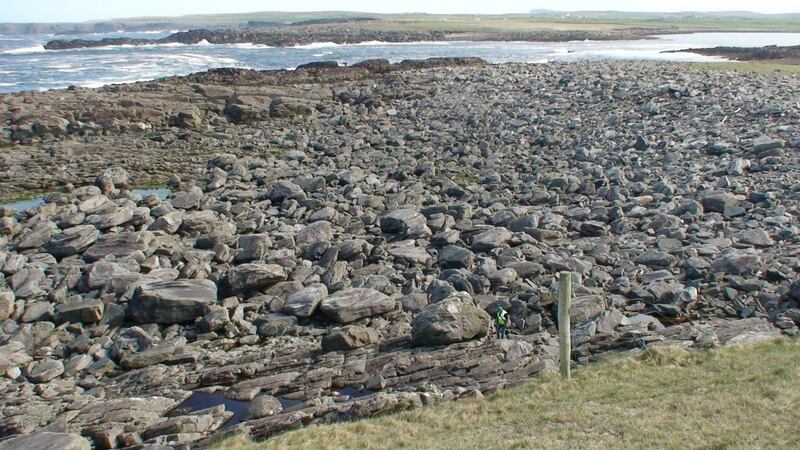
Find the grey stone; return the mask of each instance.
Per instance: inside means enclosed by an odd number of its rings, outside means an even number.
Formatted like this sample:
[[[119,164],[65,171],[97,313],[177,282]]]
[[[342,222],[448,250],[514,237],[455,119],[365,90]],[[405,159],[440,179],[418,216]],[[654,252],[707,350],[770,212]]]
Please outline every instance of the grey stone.
[[[479,338],[486,335],[490,325],[491,319],[488,313],[476,306],[470,296],[465,293],[458,293],[453,296],[440,302],[429,305],[422,310],[412,321],[412,339],[415,344],[422,346],[444,345]]]
[[[29,380],[34,383],[46,383],[62,375],[65,369],[61,361],[50,359],[45,359],[45,360],[34,362],[29,365],[26,370],[26,375]]]
[[[438,264],[444,269],[462,269],[460,268],[470,269],[474,263],[474,255],[470,250],[460,247],[452,245],[449,245],[440,250],[438,257]]]
[[[58,322],[63,323],[67,322],[74,323],[83,323],[87,324],[99,322],[102,319],[104,310],[104,303],[97,299],[86,300],[62,304],[56,306],[56,318]]]
[[[508,229],[501,227],[497,227],[480,233],[473,238],[471,246],[473,250],[483,252],[490,251],[495,248],[501,247],[512,238],[512,234]]]
[[[231,271],[228,276],[229,283],[232,291],[236,293],[261,289],[286,279],[287,275],[281,266],[273,264],[267,264],[249,263],[235,266]]]
[[[278,399],[269,395],[260,395],[253,400],[248,406],[245,415],[245,419],[259,419],[276,415],[283,411],[282,405]]]
[[[112,233],[100,235],[95,242],[83,253],[83,257],[86,261],[91,262],[101,259],[109,255],[113,255],[117,258],[123,258],[140,251],[148,254],[154,235],[150,232],[124,232],[122,233]]]
[[[137,288],[130,302],[128,312],[131,319],[137,323],[162,323],[166,324],[187,322],[203,316],[209,311],[211,306],[217,302],[217,286],[210,280],[179,280],[178,281],[160,282],[146,284]]]
[[[286,298],[283,310],[286,314],[290,314],[301,318],[309,317],[315,313],[319,305],[328,294],[326,286],[322,284],[314,284],[291,294]]]
[[[80,225],[75,227],[69,228],[59,233],[55,234],[45,246],[44,249],[55,257],[66,257],[76,255],[81,253],[95,243],[100,234],[99,230],[91,225]]]
[[[430,231],[427,226],[427,221],[424,215],[417,211],[412,209],[398,209],[385,214],[380,220],[380,225],[381,229],[384,233],[400,235],[406,237],[413,237],[430,236]]]
[[[396,305],[395,299],[373,289],[363,288],[352,288],[339,291],[328,297],[321,302],[320,309],[321,313],[328,318],[340,323],[347,323],[355,321],[362,318],[369,317],[386,313],[394,309]]]
[[[19,436],[0,442],[0,450],[91,450],[91,443],[85,438],[78,434],[59,433],[47,432],[42,432],[25,436]]]
[[[333,330],[323,337],[321,344],[323,350],[328,352],[337,351],[345,351],[354,349],[369,345],[378,343],[380,339],[378,332],[371,328],[356,326],[347,326],[349,327],[338,328]]]

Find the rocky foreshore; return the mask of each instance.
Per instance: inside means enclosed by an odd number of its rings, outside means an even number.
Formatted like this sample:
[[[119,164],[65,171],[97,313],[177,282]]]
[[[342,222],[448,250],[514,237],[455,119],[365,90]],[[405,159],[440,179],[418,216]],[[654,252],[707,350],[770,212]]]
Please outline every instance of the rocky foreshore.
[[[679,52],[689,52],[709,56],[719,56],[734,60],[743,61],[766,61],[764,60],[776,61],[787,60],[796,64],[800,62],[800,46],[773,46],[755,47],[728,47],[698,48],[679,50]]]
[[[558,272],[573,273],[573,359],[580,364],[616,352],[662,345],[708,348],[797,333],[800,320],[800,235],[797,225],[800,201],[800,82],[792,75],[702,71],[675,64],[591,63],[484,65],[478,60],[434,60],[393,65],[375,60],[350,69],[318,64],[293,72],[223,70],[132,85],[2,95],[2,189],[53,187],[42,206],[22,212],[0,209],[0,336],[1,450],[58,442],[62,449],[202,447],[237,431],[261,438],[293,427],[362,417],[492,392],[557,368],[556,289]],[[149,176],[168,176],[172,192],[167,199],[133,194],[131,189]],[[499,303],[509,309],[515,326],[509,339],[494,340],[489,315]]]
[[[661,33],[675,33],[673,29],[663,30],[639,28],[630,28],[606,31],[594,30],[589,31],[573,30],[545,30],[525,32],[425,31],[401,31],[385,30],[380,27],[362,27],[355,24],[337,24],[323,26],[291,25],[268,28],[214,29],[201,29],[178,32],[159,39],[115,38],[106,38],[99,40],[75,39],[58,39],[50,41],[44,45],[46,50],[61,50],[126,45],[134,45],[183,44],[192,45],[204,42],[211,44],[239,44],[243,43],[276,47],[289,47],[324,42],[331,42],[339,44],[351,44],[376,41],[396,43],[432,41],[517,41],[544,42],[564,42],[576,40],[614,40],[639,39]]]

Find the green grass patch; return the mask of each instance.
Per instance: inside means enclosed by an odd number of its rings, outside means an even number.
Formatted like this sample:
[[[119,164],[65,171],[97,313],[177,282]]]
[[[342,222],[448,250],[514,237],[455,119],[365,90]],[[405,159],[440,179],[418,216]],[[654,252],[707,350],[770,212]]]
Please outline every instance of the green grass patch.
[[[703,69],[723,71],[753,72],[766,73],[773,73],[778,72],[792,74],[800,73],[800,65],[796,64],[778,63],[766,61],[749,61],[747,62],[707,62],[687,63],[687,67],[699,69]]]
[[[751,346],[692,352],[674,348],[655,348],[639,357],[616,358],[578,369],[570,383],[553,376],[533,380],[518,388],[506,390],[486,398],[447,402],[414,410],[355,422],[314,426],[286,433],[258,444],[240,436],[219,443],[214,449],[249,450],[285,449],[384,449],[407,448],[456,449],[568,448],[593,449],[732,449],[759,448],[782,449],[800,448],[800,344],[794,340],[778,340]]]

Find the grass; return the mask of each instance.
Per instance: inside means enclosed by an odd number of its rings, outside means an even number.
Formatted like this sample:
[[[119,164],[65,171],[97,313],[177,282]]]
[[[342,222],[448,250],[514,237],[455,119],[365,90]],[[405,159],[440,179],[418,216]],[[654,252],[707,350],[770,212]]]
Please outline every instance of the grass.
[[[350,26],[375,27],[400,31],[458,31],[463,32],[565,30],[603,30],[633,28],[645,28],[663,30],[699,30],[800,31],[800,20],[796,17],[749,17],[745,18],[731,17],[680,17],[641,13],[602,13],[568,17],[557,15],[517,14],[493,15],[408,13],[400,14],[380,14],[342,11],[292,12],[267,12],[200,15],[187,15],[176,17],[139,17],[87,22],[80,24],[51,24],[58,26],[90,29],[94,24],[111,22],[132,25],[167,24],[171,26],[197,28],[208,27],[234,27],[246,25],[250,21],[289,23],[318,19],[373,18],[379,22],[354,24]]]
[[[800,73],[800,64],[796,64],[767,61],[748,61],[746,62],[708,62],[686,63],[687,67],[694,68],[727,71],[750,72],[769,73],[778,72],[790,74],[795,74]]]
[[[456,449],[578,448],[583,449],[691,449],[800,448],[800,343],[794,340],[778,340],[751,346],[690,353],[678,348],[655,348],[641,357],[616,358],[575,370],[573,381],[565,382],[554,376],[542,378],[486,398],[448,402],[405,412],[354,422],[309,427],[280,435],[258,444],[238,435],[219,444],[214,449],[249,450],[285,449],[384,449],[407,448]]]

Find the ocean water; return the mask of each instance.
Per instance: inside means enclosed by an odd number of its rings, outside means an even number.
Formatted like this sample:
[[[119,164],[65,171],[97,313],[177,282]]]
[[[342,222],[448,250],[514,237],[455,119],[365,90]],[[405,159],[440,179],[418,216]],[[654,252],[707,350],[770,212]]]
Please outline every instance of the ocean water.
[[[141,46],[124,46],[54,51],[45,51],[43,44],[57,37],[50,35],[0,35],[0,93],[61,88],[72,85],[90,87],[149,80],[172,75],[183,75],[218,67],[234,67],[258,69],[291,69],[301,64],[315,61],[334,60],[346,65],[372,58],[385,58],[395,62],[405,59],[454,56],[476,56],[493,63],[512,62],[544,63],[554,61],[603,60],[719,61],[718,57],[708,57],[690,53],[663,53],[664,51],[703,47],[730,46],[800,45],[800,33],[699,33],[658,36],[654,39],[619,41],[576,41],[556,43],[532,42],[424,42],[397,44],[378,42],[351,44],[318,43],[288,48],[276,48],[251,44],[212,45],[205,42],[194,45],[172,44]],[[160,38],[170,33],[111,33],[71,36],[67,38],[99,39],[111,37]]]
[[[9,208],[13,208],[19,213],[38,207],[44,203],[44,199],[41,195],[35,198],[0,204],[0,207]],[[154,194],[163,200],[170,196],[171,190],[166,188],[155,188],[153,189],[133,189],[132,193],[145,197],[149,195]]]

